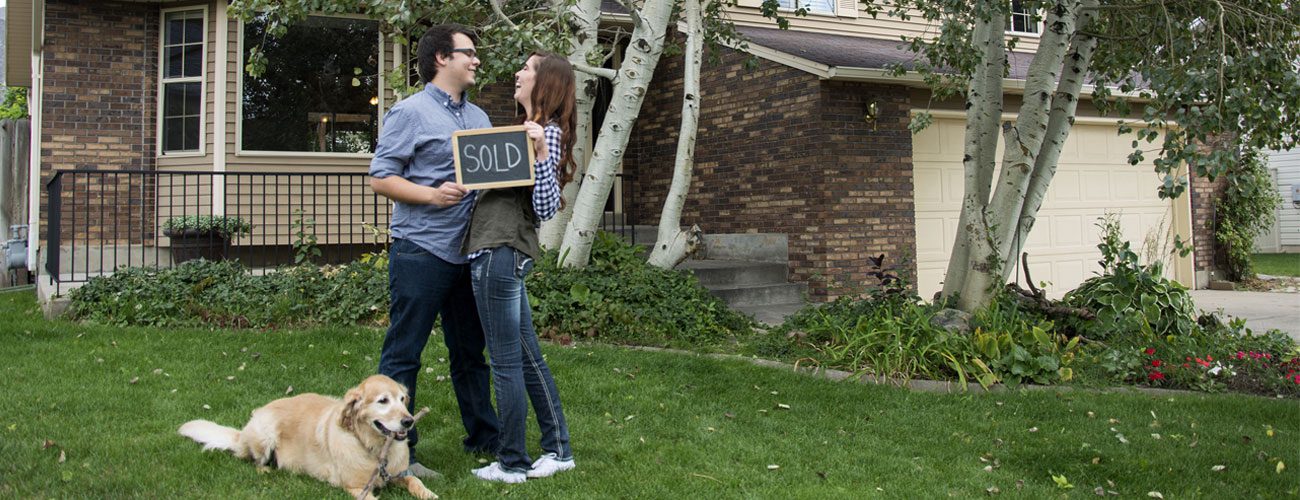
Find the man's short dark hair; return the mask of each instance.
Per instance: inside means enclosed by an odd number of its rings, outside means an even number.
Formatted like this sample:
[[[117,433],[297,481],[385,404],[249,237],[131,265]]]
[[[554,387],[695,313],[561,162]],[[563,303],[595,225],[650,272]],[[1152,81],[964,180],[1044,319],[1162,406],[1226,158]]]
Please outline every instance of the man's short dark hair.
[[[442,24],[433,26],[426,30],[418,42],[417,67],[420,77],[424,83],[431,82],[436,74],[436,56],[440,55],[445,58],[450,57],[455,46],[454,35],[458,33],[465,35],[477,45],[478,41],[477,35],[467,27],[457,24]]]

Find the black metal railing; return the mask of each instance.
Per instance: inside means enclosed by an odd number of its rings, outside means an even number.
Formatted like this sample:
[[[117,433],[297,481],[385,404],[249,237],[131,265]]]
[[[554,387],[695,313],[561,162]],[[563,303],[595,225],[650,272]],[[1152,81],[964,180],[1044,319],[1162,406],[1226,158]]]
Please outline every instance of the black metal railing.
[[[193,257],[235,259],[252,269],[271,268],[294,263],[302,255],[319,264],[345,263],[382,248],[387,242],[386,230],[391,217],[392,202],[370,190],[368,173],[116,171],[57,170],[47,185],[48,203],[45,237],[45,269],[60,294],[60,284],[84,282],[123,267],[172,267]],[[250,224],[248,231],[225,240],[212,233],[194,237],[164,231],[167,221],[183,217],[225,216]],[[615,177],[620,189],[621,207],[614,211],[614,192],[600,228],[638,244],[631,197],[621,174]]]
[[[283,172],[268,173],[57,170],[48,184],[48,208],[45,268],[57,288],[62,283],[81,282],[110,273],[121,267],[170,267],[195,256],[237,259],[251,268],[265,268],[294,263],[300,255],[320,264],[346,262],[383,247],[387,240],[386,233],[376,233],[375,228],[387,228],[391,214],[391,201],[371,191],[367,173],[313,173]],[[218,233],[195,236],[163,231],[167,221],[186,216],[226,216],[250,225],[224,242]]]
[[[629,196],[632,191],[628,186],[624,184],[625,179],[623,174],[615,174],[615,180],[606,204],[600,224],[600,230],[618,235],[633,244],[638,244],[635,223],[633,198]]]

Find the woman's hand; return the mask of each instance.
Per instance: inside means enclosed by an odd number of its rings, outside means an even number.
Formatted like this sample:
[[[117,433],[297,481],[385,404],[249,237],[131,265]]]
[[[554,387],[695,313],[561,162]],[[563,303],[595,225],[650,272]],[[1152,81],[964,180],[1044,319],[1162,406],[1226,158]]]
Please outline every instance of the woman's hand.
[[[527,121],[523,125],[529,138],[533,140],[535,152],[536,161],[542,161],[547,158],[549,152],[546,143],[544,131],[543,127],[535,122]]]

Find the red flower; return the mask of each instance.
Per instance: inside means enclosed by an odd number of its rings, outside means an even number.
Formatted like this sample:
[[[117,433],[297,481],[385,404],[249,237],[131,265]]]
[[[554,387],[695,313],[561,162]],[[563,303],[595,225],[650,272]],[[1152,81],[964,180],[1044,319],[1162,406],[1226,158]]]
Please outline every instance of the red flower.
[[[1213,361],[1213,357],[1208,355],[1207,354],[1206,360],[1209,361]]]
[[[1157,371],[1154,371],[1149,374],[1148,379],[1151,381],[1161,380],[1165,379],[1165,375],[1161,372]]]
[[[1151,365],[1154,367],[1159,367],[1162,365],[1162,361],[1158,359],[1154,360],[1152,360]]]
[[[1149,355],[1154,355],[1155,351],[1155,349],[1153,348],[1148,348],[1144,351],[1146,355],[1151,356]]]

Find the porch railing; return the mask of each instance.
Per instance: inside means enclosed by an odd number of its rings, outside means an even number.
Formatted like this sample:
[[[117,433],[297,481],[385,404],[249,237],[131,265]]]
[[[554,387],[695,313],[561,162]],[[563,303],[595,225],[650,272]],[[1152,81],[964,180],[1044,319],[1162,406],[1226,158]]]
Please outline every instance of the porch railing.
[[[387,239],[372,228],[386,228],[391,216],[391,202],[370,190],[367,173],[316,173],[282,172],[271,173],[57,170],[48,184],[48,211],[44,267],[55,284],[80,282],[111,273],[119,267],[172,267],[188,254],[217,252],[253,268],[273,267],[293,263],[300,253],[317,263],[342,263],[383,247]],[[167,220],[177,217],[209,215],[236,217],[252,225],[249,233],[232,237],[227,246],[212,236],[195,244],[168,237],[162,230]],[[314,247],[320,255],[305,250]]]
[[[382,248],[387,242],[386,232],[376,232],[374,228],[387,229],[391,216],[391,201],[371,191],[367,173],[117,171],[57,170],[47,185],[48,209],[44,254],[46,271],[60,294],[62,284],[84,282],[94,277],[108,275],[120,267],[172,267],[194,251],[192,244],[169,238],[163,231],[164,222],[175,217],[214,215],[237,217],[251,224],[250,233],[232,237],[227,246],[213,238],[199,244],[230,259],[237,259],[251,268],[272,268],[293,263],[308,242],[321,253],[310,257],[314,263],[344,263]],[[602,218],[601,229],[637,242],[632,216],[620,210]],[[622,194],[622,207],[633,207],[626,190]]]

